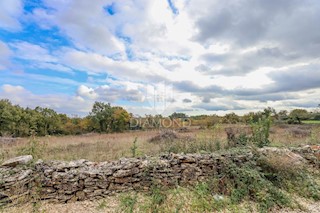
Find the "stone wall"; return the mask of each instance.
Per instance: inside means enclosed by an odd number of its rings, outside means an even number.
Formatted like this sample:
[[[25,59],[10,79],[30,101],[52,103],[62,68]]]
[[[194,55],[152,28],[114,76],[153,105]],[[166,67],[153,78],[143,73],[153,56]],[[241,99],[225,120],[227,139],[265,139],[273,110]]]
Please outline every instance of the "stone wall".
[[[155,184],[161,184],[162,186],[169,187],[177,185],[191,185],[199,181],[202,181],[221,173],[225,165],[231,161],[239,165],[243,163],[254,159],[255,157],[250,150],[244,150],[241,152],[222,154],[169,154],[156,157],[132,158],[126,158],[111,162],[92,162],[85,160],[80,160],[68,162],[56,161],[52,161],[44,162],[40,160],[35,163],[30,163],[32,156],[28,156],[20,157],[6,161],[0,168],[0,204],[6,202],[10,202],[21,197],[36,197],[37,199],[48,200],[56,202],[63,202],[98,199],[114,193],[132,190],[140,191],[147,190]],[[260,154],[266,155],[270,152],[288,156],[299,161],[306,160],[315,166],[319,166],[320,156],[320,146],[310,146],[299,149],[293,149],[292,152],[288,149],[266,148],[259,150]]]
[[[185,155],[171,154],[154,157],[122,159],[117,161],[96,163],[85,160],[80,160],[68,162],[56,161],[44,162],[40,160],[34,164],[26,165],[14,165],[11,161],[10,165],[0,167],[0,200],[16,199],[17,197],[22,195],[37,196],[41,199],[47,199],[58,202],[65,202],[81,200],[101,198],[113,193],[131,190],[148,190],[153,184],[159,184],[169,187],[177,184],[182,185],[188,185],[205,179],[220,172],[226,159],[239,163],[250,160],[253,156],[249,150],[242,155],[233,156],[232,154],[219,155],[217,154],[189,154]],[[20,164],[26,164],[26,161],[20,160]]]

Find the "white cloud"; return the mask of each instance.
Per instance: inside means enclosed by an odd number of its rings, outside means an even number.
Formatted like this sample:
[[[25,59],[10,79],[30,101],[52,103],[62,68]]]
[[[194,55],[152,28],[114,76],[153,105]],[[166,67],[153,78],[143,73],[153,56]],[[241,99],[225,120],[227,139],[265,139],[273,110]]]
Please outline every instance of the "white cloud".
[[[79,0],[75,1],[67,0],[68,1],[60,0],[45,0],[45,5],[51,9],[48,12],[42,9],[38,9],[33,12],[35,16],[34,18],[39,22],[40,26],[47,28],[51,26],[56,26],[60,28],[61,32],[70,38],[78,48],[91,50],[103,54],[110,55],[124,52],[124,46],[115,35],[116,28],[113,23],[115,18],[109,17],[103,8],[113,2],[107,0],[94,2],[85,0]]]
[[[129,0],[119,2],[110,0],[89,1],[85,0],[44,0],[45,8],[36,8],[28,16],[29,20],[35,21],[44,29],[58,28],[58,33],[74,44],[66,47],[56,47],[56,52],[49,51],[45,44],[22,42],[17,41],[9,44],[16,58],[23,59],[30,62],[19,66],[26,68],[54,70],[71,74],[80,71],[87,74],[88,82],[77,82],[77,80],[31,74],[26,75],[26,79],[34,78],[36,82],[40,81],[77,86],[76,92],[78,100],[101,100],[111,102],[123,101],[121,103],[137,111],[136,102],[147,104],[146,90],[163,82],[172,85],[176,94],[167,111],[179,110],[183,107],[189,111],[206,112],[238,110],[242,112],[246,109],[262,108],[268,105],[280,107],[284,106],[309,105],[315,100],[315,96],[307,96],[303,98],[305,91],[319,89],[319,44],[320,29],[316,27],[319,19],[320,3],[315,0],[306,0],[306,4],[297,0],[288,1],[284,0],[257,1],[251,0],[224,1],[212,0],[176,0],[172,1],[179,13],[174,15],[167,1]],[[10,51],[5,43],[0,43],[0,70],[9,66]],[[113,3],[114,15],[108,14],[105,7]],[[152,106],[142,105],[147,112],[152,112]]]
[[[80,85],[77,91],[77,94],[80,96],[92,99],[94,99],[98,98],[98,94],[94,91],[95,90],[84,85]]]
[[[42,69],[47,69],[59,72],[71,74],[72,74],[76,73],[70,68],[60,64],[44,62],[41,62],[34,64],[34,67]]]
[[[8,46],[4,43],[5,42],[0,41],[0,70],[5,70],[10,64],[10,62],[9,57],[10,57],[12,53]]]
[[[21,41],[22,42],[18,42],[12,43],[9,45],[12,47],[16,54],[15,53],[15,57],[28,60],[40,61],[49,62],[56,62],[57,60],[56,58],[51,55],[47,49],[39,45]]]
[[[70,96],[62,94],[53,94],[39,95],[35,94],[30,91],[19,85],[15,86],[16,85],[5,84],[0,87],[0,97],[9,99],[15,104],[19,104],[20,106],[27,107],[35,108],[37,106],[46,107],[51,108],[61,113],[65,113],[70,115],[74,114],[79,113],[79,115],[87,115],[90,111],[93,105],[93,101],[85,100],[79,97],[75,96]]]
[[[113,80],[106,80],[107,84],[99,86],[92,88],[84,85],[80,85],[78,88],[77,93],[78,96],[85,98],[93,99],[113,103],[117,101],[143,102],[145,98],[145,86],[137,83],[128,82]]]
[[[1,0],[0,3],[0,28],[2,28],[9,31],[18,31],[22,28],[19,21],[19,17],[21,16],[23,12],[23,8],[22,1],[20,0]]]
[[[108,74],[113,76],[119,79],[125,80],[138,81],[159,81],[164,79],[172,73],[166,70],[158,63],[152,61],[148,61],[144,62],[140,61],[114,60],[108,57],[95,53],[91,53],[68,49],[65,49],[61,55],[63,63],[77,70],[81,70],[86,72],[90,74]]]

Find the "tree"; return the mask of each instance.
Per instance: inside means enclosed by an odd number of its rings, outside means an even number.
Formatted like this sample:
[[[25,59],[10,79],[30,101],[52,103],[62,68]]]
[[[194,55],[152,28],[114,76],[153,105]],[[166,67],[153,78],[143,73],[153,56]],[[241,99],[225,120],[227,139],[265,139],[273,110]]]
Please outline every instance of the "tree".
[[[277,113],[275,109],[271,107],[268,107],[264,109],[262,114],[266,116],[266,117],[270,117],[271,116],[277,117]]]
[[[52,109],[48,108],[36,107],[35,110],[36,113],[37,111],[37,121],[36,119],[37,125],[37,131],[38,135],[48,135],[56,134],[59,127],[59,118],[57,113]]]
[[[286,110],[280,110],[278,114],[280,117],[287,117],[288,115],[288,111]]]
[[[13,108],[14,108],[10,101],[7,99],[5,99],[0,101],[0,134],[1,136],[8,135],[12,135],[14,126],[14,121]]]
[[[110,104],[110,103],[105,104],[105,103],[96,101],[93,106],[92,110],[90,114],[92,120],[94,125],[93,129],[101,133],[104,132],[111,132],[111,126],[112,120],[113,110]]]
[[[234,124],[238,123],[240,121],[240,117],[234,113],[229,113],[224,116],[222,121],[223,123]]]
[[[307,120],[310,116],[310,115],[307,110],[303,109],[295,109],[290,112],[289,117],[290,118],[288,122],[291,123],[297,123],[301,124],[301,120]]]
[[[121,132],[129,128],[129,124],[131,116],[130,115],[126,110],[121,107],[112,107],[112,113],[113,111],[112,118],[112,131],[119,132]]]
[[[176,112],[172,113],[169,117],[171,118],[169,119],[182,118],[187,118],[187,115],[184,113],[179,113]]]

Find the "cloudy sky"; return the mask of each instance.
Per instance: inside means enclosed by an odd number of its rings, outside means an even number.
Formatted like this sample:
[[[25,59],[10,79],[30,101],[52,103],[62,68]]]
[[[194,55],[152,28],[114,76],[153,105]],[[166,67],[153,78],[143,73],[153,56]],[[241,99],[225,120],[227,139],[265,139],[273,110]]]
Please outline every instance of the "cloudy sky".
[[[134,114],[169,114],[175,111],[184,112],[188,114],[222,114],[232,111],[241,114],[248,111],[259,110],[269,106],[276,109],[315,108],[320,102],[320,2],[315,0],[182,0],[11,0],[0,0],[0,98],[9,98],[13,103],[33,107],[38,105],[52,108],[62,113],[84,115],[89,112],[95,100],[122,106]]]

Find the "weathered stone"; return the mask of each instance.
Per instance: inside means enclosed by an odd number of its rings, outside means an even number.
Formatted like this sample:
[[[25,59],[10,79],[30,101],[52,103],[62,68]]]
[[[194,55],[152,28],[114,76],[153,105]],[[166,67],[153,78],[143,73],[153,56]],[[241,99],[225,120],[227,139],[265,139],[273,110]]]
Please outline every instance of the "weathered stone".
[[[30,170],[26,170],[24,171],[18,176],[17,181],[20,181],[30,176],[33,172],[33,171],[29,169]]]
[[[137,182],[141,179],[130,177],[126,177],[124,178],[115,178],[115,183],[128,183]]]
[[[195,163],[196,161],[196,160],[194,156],[186,155],[187,156],[182,156],[179,158],[181,163]]]
[[[85,200],[85,192],[83,191],[77,191],[76,194],[76,196],[79,201],[84,200]]]
[[[12,202],[11,201],[9,197],[10,196],[8,196],[4,194],[0,193],[0,207],[5,204]]]
[[[13,158],[8,160],[3,163],[2,162],[2,166],[10,167],[14,167],[18,165],[24,165],[30,163],[33,159],[34,158],[30,155],[24,155],[26,156],[21,156]]]
[[[138,173],[139,172],[139,168],[134,168],[130,170],[119,170],[112,175],[117,178],[130,176]]]
[[[296,165],[305,163],[305,159],[301,156],[302,155],[296,154],[288,149],[281,149],[274,147],[266,147],[258,150],[260,153],[266,156],[268,157],[266,158],[270,158],[271,156],[275,156],[286,157],[290,160],[287,160],[292,164],[296,164]]]

